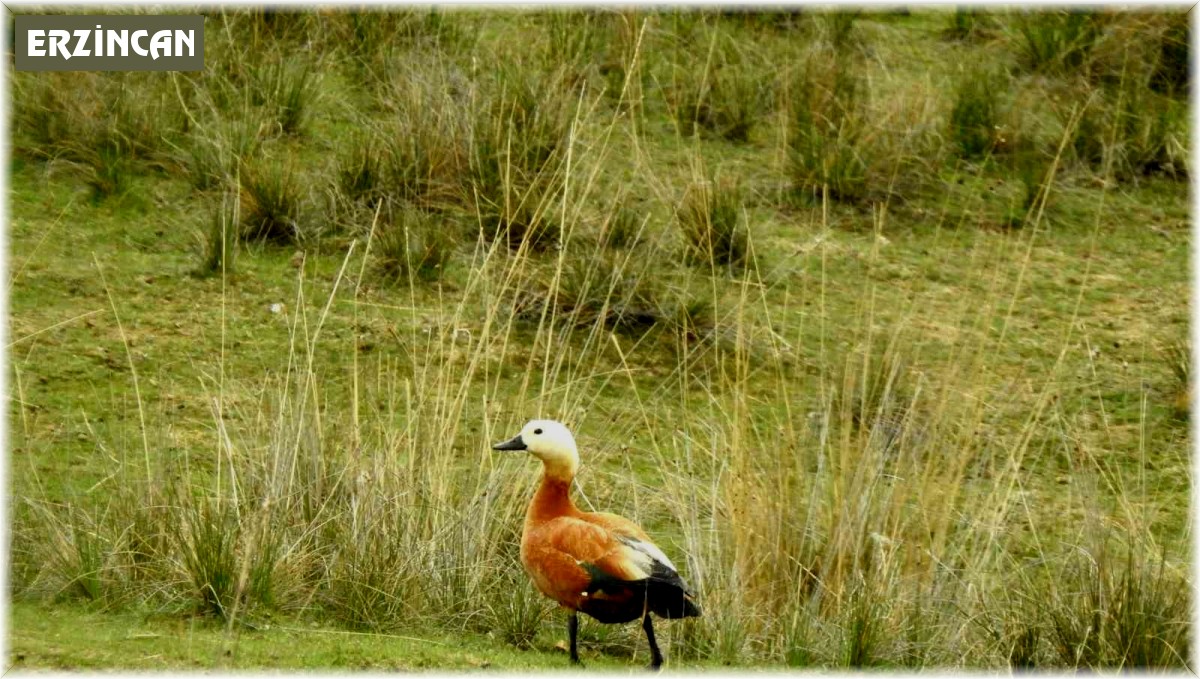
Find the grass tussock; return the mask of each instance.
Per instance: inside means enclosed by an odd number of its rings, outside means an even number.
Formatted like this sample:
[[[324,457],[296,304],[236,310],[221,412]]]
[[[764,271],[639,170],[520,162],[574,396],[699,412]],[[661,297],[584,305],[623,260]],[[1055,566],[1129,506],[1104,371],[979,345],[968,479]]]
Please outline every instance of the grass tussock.
[[[554,212],[562,182],[560,170],[563,166],[575,105],[561,69],[543,75],[514,67],[500,68],[486,91],[480,117],[474,122],[472,150],[469,163],[469,181],[464,185],[486,239],[504,241],[513,251],[526,247],[539,252],[561,241],[561,225],[555,223]]]
[[[1100,544],[1056,557],[1061,571],[1052,576],[1046,565],[1026,567],[1021,574],[1022,584],[1006,595],[1006,602],[987,613],[980,623],[992,633],[996,645],[1012,669],[1048,667],[1077,671],[1113,667],[1136,671],[1182,664],[1191,646],[1179,614],[1189,605],[1179,587],[1184,583],[1163,555],[1135,555],[1136,546]],[[1124,555],[1114,554],[1113,549],[1123,549]]]
[[[979,40],[987,36],[994,27],[988,16],[982,12],[970,7],[955,7],[954,12],[947,13],[945,25],[942,32],[943,37],[948,40],[967,41]]]
[[[254,103],[266,106],[273,112],[274,121],[281,133],[288,135],[300,134],[314,105],[313,100],[321,89],[311,65],[284,60],[267,60],[263,66],[254,73],[251,89],[260,98]]]
[[[378,226],[375,237],[376,271],[383,280],[393,283],[429,282],[439,280],[445,273],[445,268],[457,244],[454,236],[457,226],[447,222],[443,217],[406,206],[393,210],[389,209],[386,223]]]
[[[1002,105],[1000,98],[1006,90],[1006,84],[1000,75],[989,69],[976,68],[964,72],[957,85],[949,120],[951,137],[957,145],[959,154],[966,159],[980,158],[992,152],[996,146],[1000,129],[1000,109]]]
[[[1190,417],[1190,410],[1192,383],[1191,374],[1191,349],[1189,341],[1177,340],[1168,344],[1162,351],[1162,356],[1168,367],[1173,380],[1169,392],[1169,402],[1175,418],[1187,421]]]
[[[727,179],[714,178],[697,181],[686,187],[675,216],[690,261],[726,269],[747,263],[750,253],[750,241],[740,186]]]
[[[722,30],[719,25],[697,35],[706,47],[707,55],[704,69],[697,69],[694,63],[695,55],[682,47],[676,47],[677,61],[672,72],[671,86],[667,91],[667,106],[671,111],[681,135],[689,137],[701,131],[734,142],[747,142],[756,124],[769,108],[774,94],[772,90],[773,80],[760,55],[739,44],[734,36]]]
[[[388,89],[394,78],[395,71],[411,53],[446,52],[454,49],[469,37],[459,24],[447,20],[444,14],[435,8],[417,10],[383,11],[346,11],[332,10],[327,12],[323,30],[319,37],[330,50],[344,51],[354,76],[364,82],[368,88],[377,91]]]
[[[196,274],[203,276],[223,275],[234,271],[238,246],[240,225],[240,206],[237,195],[231,193],[223,196],[220,204],[213,214],[207,228],[201,236],[202,260]]]
[[[294,166],[285,161],[284,163],[263,162],[247,167],[241,177],[239,198],[241,221],[241,239],[251,242],[265,242],[275,244],[294,244],[303,237],[302,216],[304,200],[300,176]]]
[[[866,111],[862,101],[863,93],[859,75],[850,59],[817,53],[794,71],[787,93],[787,134],[788,168],[793,188],[798,194],[819,197],[826,194],[834,200],[852,202],[863,200],[868,195],[872,153],[866,138]]]
[[[630,249],[604,251],[584,257],[585,246],[581,246],[558,267],[541,269],[528,278],[525,289],[515,298],[512,311],[515,318],[541,324],[552,318],[554,323],[592,333],[611,331],[642,342],[649,337],[696,337],[712,326],[712,303],[690,287],[686,272],[676,272],[668,282],[656,269],[655,259],[659,246],[653,243],[633,243]]]
[[[1103,553],[1095,555],[1094,559],[1077,565],[1076,575],[1067,580],[1067,587],[1076,590],[1066,592],[1051,604],[1049,613],[1052,642],[1059,661],[1064,667],[1081,668],[1120,667],[1124,669],[1141,669],[1167,667],[1183,662],[1189,656],[1190,640],[1185,625],[1179,624],[1183,613],[1190,607],[1179,574],[1168,572],[1164,559],[1135,556],[1130,545],[1124,558]]]
[[[1069,71],[1084,67],[1103,28],[1103,15],[1094,11],[1058,10],[1029,12],[1021,14],[1015,22],[1015,28],[1020,38],[1016,42],[1023,65],[1034,72]]]
[[[471,107],[477,104],[478,91],[460,81],[457,73],[431,55],[421,55],[397,65],[379,95],[378,102],[387,115],[381,125],[368,124],[369,135],[358,139],[357,162],[363,162],[367,155],[373,156],[375,189],[396,200],[405,201],[427,209],[443,209],[450,205],[471,205],[468,162],[472,130]]]

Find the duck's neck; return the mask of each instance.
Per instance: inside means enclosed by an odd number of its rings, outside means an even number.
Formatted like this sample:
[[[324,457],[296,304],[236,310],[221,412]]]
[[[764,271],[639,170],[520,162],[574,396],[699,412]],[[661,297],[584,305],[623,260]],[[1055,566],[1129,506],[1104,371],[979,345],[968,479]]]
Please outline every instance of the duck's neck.
[[[542,476],[541,482],[528,508],[526,518],[526,528],[536,525],[564,516],[572,516],[579,513],[570,498],[570,486],[573,479],[569,476],[554,474],[549,470],[545,470]]]

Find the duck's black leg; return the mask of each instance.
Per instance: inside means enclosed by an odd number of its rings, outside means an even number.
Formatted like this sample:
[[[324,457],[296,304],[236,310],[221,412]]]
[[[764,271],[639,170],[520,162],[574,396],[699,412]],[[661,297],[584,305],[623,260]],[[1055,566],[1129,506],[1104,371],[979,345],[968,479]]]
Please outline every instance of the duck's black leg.
[[[581,664],[578,656],[577,649],[578,615],[576,611],[572,610],[569,616],[568,622],[569,640],[569,651],[571,664]]]
[[[663,662],[663,657],[656,642],[649,611],[645,612],[643,620],[643,628],[646,634],[650,649],[651,655],[651,662],[648,669],[657,671],[661,666]]]

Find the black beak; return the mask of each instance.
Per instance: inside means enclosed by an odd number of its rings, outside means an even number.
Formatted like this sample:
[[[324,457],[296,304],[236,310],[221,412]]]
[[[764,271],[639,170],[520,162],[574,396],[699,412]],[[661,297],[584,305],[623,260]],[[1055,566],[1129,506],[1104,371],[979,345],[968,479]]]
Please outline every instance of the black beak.
[[[527,446],[520,435],[517,436],[507,441],[491,445],[493,450],[510,451],[522,451],[527,450]]]

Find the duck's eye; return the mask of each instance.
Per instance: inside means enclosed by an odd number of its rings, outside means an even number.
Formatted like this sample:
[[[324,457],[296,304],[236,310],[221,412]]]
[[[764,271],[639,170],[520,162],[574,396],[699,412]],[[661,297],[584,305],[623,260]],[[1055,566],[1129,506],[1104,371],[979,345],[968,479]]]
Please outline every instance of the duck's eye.
[[[536,435],[541,435],[543,432],[544,431],[540,428],[536,428],[533,433]]]

